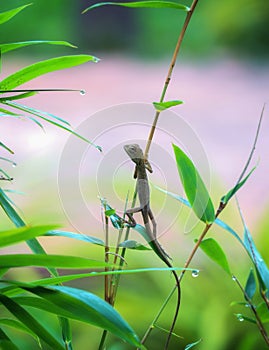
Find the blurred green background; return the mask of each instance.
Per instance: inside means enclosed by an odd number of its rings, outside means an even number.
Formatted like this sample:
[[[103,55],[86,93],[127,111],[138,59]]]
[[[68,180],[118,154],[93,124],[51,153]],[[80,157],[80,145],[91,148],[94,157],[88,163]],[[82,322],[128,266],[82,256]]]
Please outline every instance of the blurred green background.
[[[185,14],[170,10],[132,10],[114,7],[104,7],[82,15],[81,11],[94,2],[73,0],[35,0],[32,5],[11,21],[0,27],[1,42],[32,40],[67,40],[80,47],[76,53],[105,54],[113,54],[145,60],[153,67],[154,62],[171,56]],[[238,321],[233,313],[247,313],[246,306],[230,305],[234,301],[243,301],[242,295],[229,276],[200,253],[192,265],[201,269],[200,277],[194,278],[188,273],[183,283],[182,307],[176,330],[182,339],[184,345],[202,338],[203,340],[197,349],[204,350],[262,350],[266,348],[256,327],[250,323]],[[229,0],[218,2],[211,0],[201,0],[189,28],[182,49],[182,58],[197,61],[229,56],[251,61],[252,65],[261,60],[266,64],[269,53],[269,2],[262,0]],[[158,310],[174,282],[168,272],[125,276],[120,286],[116,307],[141,337]],[[26,186],[20,189],[27,192],[27,199],[21,201],[24,212],[29,222],[63,222],[69,225],[60,206],[56,185],[55,163],[35,153],[36,160],[40,158],[49,162],[36,165],[27,159],[21,175],[25,178]],[[222,245],[227,253],[232,269],[244,284],[251,264],[246,255],[232,238],[219,229],[212,232]],[[80,243],[43,239],[44,244],[48,252],[87,256],[98,259],[103,259],[102,247],[86,247]],[[175,233],[169,238],[170,242],[161,242],[174,259],[172,263],[181,267],[193,245],[193,240],[201,232],[201,227],[197,227],[194,233],[179,238]],[[100,330],[74,322],[74,341],[75,349],[96,349],[101,335]],[[268,264],[268,211],[266,206],[260,216],[259,223],[254,223],[256,242]],[[150,252],[128,252],[128,267],[162,266],[161,262]],[[27,61],[36,57],[43,58],[50,55],[70,53],[70,49],[40,46],[20,50]],[[85,288],[102,296],[103,279],[92,279],[70,284],[79,288]],[[155,329],[147,344],[148,349],[162,349],[165,337],[162,331]],[[11,272],[10,277],[27,280],[39,277],[42,273],[28,269]],[[241,234],[242,228],[234,205],[225,214],[224,219],[235,227]],[[160,327],[169,328],[174,309],[173,303],[169,304],[160,322]],[[108,350],[126,350],[131,348],[110,336]],[[18,333],[18,341],[24,349],[34,349],[38,347],[28,338],[22,339],[22,335]],[[1,11],[25,4],[26,2],[12,0],[7,2],[1,2]],[[48,325],[57,327],[56,319],[42,314],[39,318]],[[216,183],[213,196],[216,202],[224,188],[223,184]],[[177,224],[180,232],[184,224],[187,213],[184,213]],[[44,188],[42,181],[52,182],[52,187]],[[16,63],[17,52],[7,55]],[[7,226],[7,221],[1,216],[3,229]],[[39,180],[40,172],[45,172],[45,179]],[[47,176],[46,167],[55,169]],[[172,214],[175,203],[169,205]],[[106,100],[101,89],[97,92]],[[174,341],[174,349],[178,348],[178,342]],[[55,156],[55,149],[48,155]],[[264,191],[264,198],[269,194]],[[24,250],[24,246],[17,248]],[[162,83],[160,79],[159,90]]]
[[[25,12],[12,21],[1,26],[1,42],[20,40],[57,40],[65,38],[74,43],[82,50],[101,51],[121,51],[141,57],[158,58],[169,55],[175,44],[179,29],[185,15],[179,11],[150,9],[139,9],[135,10],[113,6],[101,7],[81,15],[82,10],[94,3],[93,1],[77,0],[56,0],[36,0]],[[209,56],[224,52],[243,57],[268,57],[269,51],[269,2],[264,0],[227,0],[219,3],[213,0],[199,2],[185,41],[182,50],[184,54],[198,58],[198,54]],[[1,10],[27,3],[19,0],[14,0],[7,2],[1,2]],[[37,53],[43,53],[42,48],[29,48]],[[14,30],[14,21],[16,21],[16,30]],[[191,5],[189,0],[184,4]]]

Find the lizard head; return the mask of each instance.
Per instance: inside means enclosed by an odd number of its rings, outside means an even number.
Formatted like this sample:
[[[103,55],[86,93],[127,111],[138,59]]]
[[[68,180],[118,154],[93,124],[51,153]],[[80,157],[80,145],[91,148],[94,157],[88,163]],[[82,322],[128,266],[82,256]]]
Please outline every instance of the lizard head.
[[[137,164],[138,163],[142,160],[144,160],[144,157],[143,152],[139,145],[137,144],[132,144],[128,145],[124,145],[124,149],[128,155],[131,159],[133,161]]]
[[[143,164],[147,170],[151,173],[152,173],[152,169],[150,163],[144,157],[143,151],[142,150],[138,144],[132,144],[128,145],[124,145],[124,149],[131,159],[137,165],[141,164],[141,160],[143,163]]]

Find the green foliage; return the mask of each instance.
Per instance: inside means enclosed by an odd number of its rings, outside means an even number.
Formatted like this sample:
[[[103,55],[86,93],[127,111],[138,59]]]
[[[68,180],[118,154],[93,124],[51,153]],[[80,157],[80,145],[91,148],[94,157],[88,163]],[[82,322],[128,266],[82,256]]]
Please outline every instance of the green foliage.
[[[200,247],[209,258],[211,259],[224,269],[224,271],[228,273],[229,274],[231,274],[230,269],[227,258],[222,248],[221,247],[217,242],[217,241],[212,238],[208,238],[203,240],[200,244]]]
[[[186,11],[190,10],[188,9],[190,8],[186,6],[175,2],[161,1],[140,1],[136,2],[128,2],[124,3],[118,2],[108,2],[98,3],[91,6],[87,8],[82,12],[85,13],[88,11],[101,6],[112,5],[127,7],[134,8],[167,8],[178,9]]]
[[[17,8],[15,8],[11,10],[0,13],[0,24],[2,24],[9,21],[10,20],[20,12],[31,4],[26,4],[28,5],[24,5]]]
[[[173,100],[175,101],[158,102],[153,102],[153,104],[156,110],[159,112],[181,104],[184,102],[179,100]]]
[[[237,278],[233,277],[241,291],[244,300],[241,304],[249,306],[247,312],[235,314],[239,321],[245,321],[257,325],[265,340],[267,335],[264,324],[268,323],[269,270],[243,219],[244,235],[243,240],[238,233],[218,217],[230,200],[245,183],[252,173],[254,168],[245,176],[246,171],[253,154],[260,128],[261,116],[253,148],[247,164],[235,186],[219,200],[219,206],[215,212],[211,197],[197,169],[189,157],[178,146],[173,145],[176,163],[187,200],[167,191],[162,191],[192,209],[203,225],[204,229],[191,252],[184,268],[138,268],[124,269],[126,262],[126,249],[132,250],[131,254],[144,254],[136,251],[151,251],[145,254],[155,253],[164,262],[165,251],[156,246],[157,237],[151,237],[146,228],[138,224],[133,227],[150,245],[151,250],[135,240],[129,238],[130,228],[125,219],[117,214],[117,210],[109,206],[105,199],[101,198],[101,202],[105,219],[105,240],[79,233],[56,229],[56,225],[28,225],[18,212],[7,191],[0,188],[0,205],[9,220],[17,228],[1,230],[0,235],[0,248],[26,242],[33,254],[0,254],[0,306],[4,313],[0,318],[0,349],[20,349],[15,336],[11,338],[5,328],[18,330],[34,339],[36,346],[47,346],[52,349],[72,350],[72,329],[70,321],[74,320],[103,329],[104,333],[98,348],[104,350],[107,331],[133,347],[145,349],[137,334],[122,316],[115,310],[114,305],[121,275],[159,271],[170,272],[181,271],[180,279],[181,283],[186,271],[192,271],[195,278],[199,271],[189,267],[193,257],[199,247],[226,272],[231,275],[228,259],[219,243],[214,238],[205,238],[208,231],[217,225],[230,234],[247,253],[254,267],[249,273],[244,289]],[[29,98],[43,91],[74,91],[70,89],[45,89],[19,90],[15,88],[44,74],[90,62],[99,62],[95,56],[79,54],[46,59],[23,68],[4,78],[0,83],[0,115],[9,118],[25,118],[32,121],[43,129],[43,120],[71,133],[100,150],[101,147],[73,131],[69,122],[53,114],[20,104],[16,101]],[[78,255],[47,254],[38,239],[41,235],[50,241],[55,237],[61,237],[79,241],[88,249],[89,245],[106,250],[102,261]],[[122,3],[108,2],[95,4],[87,8],[84,12],[106,5],[136,8],[158,8],[162,17],[166,10],[181,10],[188,21],[193,13],[188,6],[169,1],[140,1]],[[57,45],[61,47],[76,48],[67,41],[51,40],[26,40],[0,44],[1,55],[21,48],[50,45]],[[93,293],[80,288],[67,286],[62,284],[104,275],[105,301]],[[180,99],[163,102],[176,59],[174,54],[160,102],[153,103],[157,113],[181,104]],[[16,272],[21,280],[20,271],[25,267],[43,269],[50,273],[50,277],[33,278],[28,282],[22,282],[12,277]],[[154,328],[172,334],[174,323],[169,331],[159,325],[159,318],[172,296],[174,289],[169,295],[146,333],[145,341]],[[0,24],[7,23],[31,4],[27,4],[13,9],[0,12]],[[115,248],[109,247],[109,222],[118,235]],[[140,297],[139,304],[143,303],[141,296],[145,289],[136,282],[129,290]],[[56,315],[60,332],[52,328],[46,318],[50,315]],[[63,275],[56,268],[88,270],[84,273],[75,273]],[[13,148],[0,141],[1,151],[9,153],[9,158],[15,154]],[[12,181],[11,177],[4,169],[0,169],[2,175],[0,180]],[[211,288],[213,279],[210,279],[207,296],[209,301],[214,298]],[[186,350],[201,344],[201,339],[185,346]],[[166,52],[164,42],[157,36],[159,48]],[[150,286],[153,291],[163,288],[159,277],[155,289]],[[1,156],[0,161],[15,164],[13,160]],[[139,308],[132,302],[126,306]],[[197,300],[197,291],[193,291],[195,295],[192,302]],[[213,309],[217,317],[221,317],[218,312]],[[164,347],[168,350],[169,340]],[[178,40],[177,49],[182,44]],[[218,9],[226,5],[219,4]],[[154,298],[153,292],[149,297]],[[182,30],[183,36],[186,28]],[[198,35],[203,31],[199,30]]]
[[[245,288],[245,292],[247,296],[250,300],[252,300],[255,294],[256,290],[256,282],[254,274],[253,269],[250,269],[250,271]]]
[[[181,181],[188,199],[196,216],[202,221],[208,224],[214,223],[215,217],[214,207],[208,192],[202,179],[198,171],[192,162],[184,152],[177,146],[173,145],[176,161]]]

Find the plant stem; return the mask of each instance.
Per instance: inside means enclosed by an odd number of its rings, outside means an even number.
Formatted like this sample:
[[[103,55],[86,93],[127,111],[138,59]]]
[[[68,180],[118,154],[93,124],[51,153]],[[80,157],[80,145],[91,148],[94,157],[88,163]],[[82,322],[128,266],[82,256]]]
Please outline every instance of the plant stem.
[[[109,261],[109,227],[108,218],[109,217],[105,216],[105,262],[108,263]],[[109,276],[107,275],[105,275],[105,296],[105,301],[109,301]],[[105,267],[105,271],[107,272],[108,271],[108,267]]]
[[[256,309],[251,300],[248,296],[241,284],[239,280],[234,276],[233,275],[234,282],[235,280],[237,284],[241,290],[248,304],[256,319],[256,323],[261,334],[267,345],[269,346],[269,340],[268,335],[258,314]]]
[[[188,26],[191,19],[192,15],[199,0],[194,0],[191,6],[189,11],[187,13],[183,26],[179,35],[178,39],[172,58],[165,81],[159,102],[163,102],[169,85],[176,62],[179,51]],[[153,123],[149,134],[144,156],[147,160],[150,148],[158,121],[160,113],[159,111],[156,111]]]
[[[106,337],[108,332],[105,330],[104,330],[102,334],[102,337],[99,345],[98,350],[103,350],[104,345],[105,343]]]
[[[158,320],[165,308],[169,301],[173,295],[177,288],[177,286],[175,285],[165,300],[157,314],[148,328],[141,342],[143,345],[145,342],[154,328],[154,325]],[[205,237],[211,227],[212,227],[213,223],[209,223],[211,224],[206,224],[206,225],[203,231],[191,252],[189,256],[184,265],[184,268],[188,268],[202,241]],[[215,216],[215,220],[225,207],[222,202],[221,202],[217,210]],[[181,282],[186,271],[187,270],[182,270],[182,271],[179,277],[179,281]]]
[[[109,261],[109,223],[108,218],[105,214],[105,256],[104,258],[106,263],[110,262]],[[110,276],[106,275],[104,277],[104,297],[105,301],[109,302],[109,277]],[[104,346],[107,334],[107,332],[108,331],[104,330],[99,344],[98,350],[102,350]],[[108,267],[105,267],[105,271],[107,272],[108,271]]]

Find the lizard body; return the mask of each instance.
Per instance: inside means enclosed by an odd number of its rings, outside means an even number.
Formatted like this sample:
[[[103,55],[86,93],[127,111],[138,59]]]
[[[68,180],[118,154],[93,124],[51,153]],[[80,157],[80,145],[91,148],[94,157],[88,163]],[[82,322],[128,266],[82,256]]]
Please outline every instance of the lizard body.
[[[157,239],[157,225],[150,207],[150,193],[148,180],[146,170],[152,171],[150,164],[144,158],[143,152],[138,144],[131,144],[129,145],[125,145],[124,149],[131,159],[136,165],[134,176],[137,180],[137,191],[139,199],[140,206],[127,210],[126,213],[130,221],[130,226],[135,226],[136,223],[133,217],[133,213],[141,212],[142,214],[143,220],[148,237],[149,243],[154,251],[169,268],[173,267],[169,260],[169,257],[160,244]],[[172,270],[172,274],[173,274],[176,282],[178,294],[177,304],[175,314],[173,320],[165,346],[164,350],[167,350],[169,345],[170,339],[174,329],[178,314],[180,306],[181,293],[180,284],[176,271]],[[150,220],[152,224],[152,228],[151,230]]]

